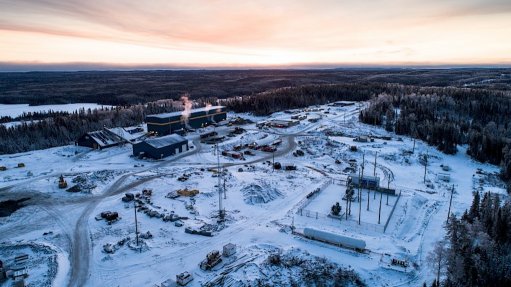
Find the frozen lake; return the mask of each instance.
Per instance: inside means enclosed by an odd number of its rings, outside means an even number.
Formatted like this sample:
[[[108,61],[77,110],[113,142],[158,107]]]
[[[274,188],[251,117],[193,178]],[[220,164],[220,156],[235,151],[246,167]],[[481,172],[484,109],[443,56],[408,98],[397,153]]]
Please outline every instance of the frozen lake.
[[[71,112],[76,111],[82,108],[87,109],[97,109],[103,107],[112,107],[107,105],[101,105],[93,103],[76,103],[74,104],[70,104],[48,105],[30,106],[27,104],[0,104],[0,116],[9,116],[13,118],[21,115],[25,112],[42,112],[51,110],[54,111],[58,111]]]

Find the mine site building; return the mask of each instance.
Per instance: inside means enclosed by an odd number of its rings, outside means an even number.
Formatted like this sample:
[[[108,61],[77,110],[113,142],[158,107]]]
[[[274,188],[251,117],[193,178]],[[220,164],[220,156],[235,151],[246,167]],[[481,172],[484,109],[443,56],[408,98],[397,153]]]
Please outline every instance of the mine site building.
[[[213,107],[192,109],[188,117],[184,117],[183,111],[161,114],[147,115],[145,119],[147,126],[148,132],[156,133],[158,136],[162,136],[174,133],[179,130],[188,129],[195,129],[207,126],[207,125],[225,120],[227,119],[226,111],[226,107],[222,106],[211,106]]]
[[[341,107],[352,106],[356,104],[354,102],[342,101],[338,101],[336,102],[335,102],[331,104],[330,105],[330,106],[334,106]]]
[[[133,144],[133,155],[141,157],[143,156],[148,157],[155,159],[160,159],[169,156],[181,153],[189,150],[189,145],[187,139],[179,135],[175,134],[165,136],[156,138],[147,139]]]
[[[293,126],[295,126],[299,124],[299,121],[295,120],[272,120],[267,124],[272,127],[283,128],[287,128]]]
[[[354,173],[352,174],[351,174],[348,180],[348,182],[353,184],[355,187],[359,187],[359,185],[363,188],[371,189],[375,189],[379,188],[380,184],[380,179],[381,178],[372,176],[364,175],[363,177],[359,177],[359,175],[355,173]]]
[[[228,257],[229,257],[233,255],[236,253],[236,245],[232,243],[229,243],[223,246],[223,256]]]
[[[121,145],[127,141],[111,131],[107,129],[103,129],[97,131],[89,132],[83,135],[76,140],[75,145],[93,148],[94,149],[102,149],[115,146]]]

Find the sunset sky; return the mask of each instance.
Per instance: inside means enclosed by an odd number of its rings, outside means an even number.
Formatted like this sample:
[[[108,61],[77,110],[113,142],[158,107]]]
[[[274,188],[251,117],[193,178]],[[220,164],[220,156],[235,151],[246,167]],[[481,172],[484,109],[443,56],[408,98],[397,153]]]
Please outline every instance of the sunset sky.
[[[130,65],[190,67],[250,67],[292,65],[302,66],[315,65],[392,65],[507,64],[511,63],[511,0],[273,0],[269,1],[211,0],[153,0],[149,1],[121,0],[0,0],[0,65],[22,64],[99,63],[109,65]]]

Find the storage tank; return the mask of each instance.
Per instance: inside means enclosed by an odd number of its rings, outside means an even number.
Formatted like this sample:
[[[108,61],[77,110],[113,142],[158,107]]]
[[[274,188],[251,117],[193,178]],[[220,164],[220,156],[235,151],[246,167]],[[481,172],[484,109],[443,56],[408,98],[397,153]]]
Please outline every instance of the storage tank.
[[[327,232],[310,228],[304,228],[303,232],[306,237],[320,241],[323,241],[329,243],[359,250],[365,250],[366,244],[364,240],[357,239]]]

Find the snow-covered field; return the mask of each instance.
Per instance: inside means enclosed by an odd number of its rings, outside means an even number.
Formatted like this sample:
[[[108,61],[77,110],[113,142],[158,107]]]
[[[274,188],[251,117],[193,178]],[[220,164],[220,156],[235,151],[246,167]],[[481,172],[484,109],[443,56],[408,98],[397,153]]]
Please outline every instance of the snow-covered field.
[[[67,146],[0,157],[0,165],[8,168],[0,173],[0,200],[27,198],[26,205],[9,216],[0,218],[0,261],[9,262],[15,254],[12,250],[29,246],[50,246],[56,271],[51,272],[34,263],[29,265],[27,283],[37,285],[48,280],[56,286],[154,286],[174,277],[185,270],[194,275],[191,286],[239,285],[261,283],[286,286],[292,283],[284,280],[303,273],[302,266],[316,266],[319,261],[355,271],[368,286],[416,286],[433,279],[433,273],[425,259],[436,240],[442,238],[451,192],[454,188],[452,212],[458,215],[471,205],[473,190],[505,193],[502,184],[491,175],[499,171],[497,167],[472,161],[465,153],[465,147],[460,147],[457,155],[447,156],[420,142],[416,142],[414,153],[409,153],[414,146],[413,139],[397,136],[379,128],[358,123],[358,111],[362,105],[345,107],[318,107],[312,111],[295,111],[319,121],[302,120],[300,124],[286,129],[267,128],[259,129],[253,124],[242,126],[246,131],[219,144],[219,150],[232,150],[236,145],[253,143],[270,144],[276,140],[283,140],[274,153],[255,150],[243,160],[218,156],[214,146],[199,143],[198,133],[213,130],[210,126],[187,136],[195,147],[184,154],[158,161],[142,160],[132,157],[130,145],[98,151],[72,146]],[[380,176],[382,186],[395,189],[400,198],[362,190],[362,202],[352,201],[351,213],[346,221],[344,195],[349,168],[359,168],[364,164],[364,174]],[[299,231],[308,227],[366,241],[366,249],[362,253],[301,237]],[[209,271],[200,270],[199,264],[211,250],[221,250],[226,243],[237,244],[237,254],[233,257],[222,257],[222,262]],[[125,193],[139,194],[137,217],[139,233],[153,235],[136,245],[134,203],[121,201]],[[304,265],[269,264],[269,259],[276,251],[286,260],[309,262]],[[59,175],[64,176],[70,186],[79,185],[82,192],[70,193],[56,187]],[[111,223],[95,218],[103,211],[117,212],[120,219]],[[198,190],[197,196],[171,198],[171,194],[181,189]],[[221,194],[226,219],[218,224],[219,187],[226,192]],[[342,206],[341,219],[327,216],[336,201]],[[274,170],[271,164],[273,160],[285,166],[295,165],[297,170]],[[213,237],[184,233],[185,228],[211,232]],[[32,251],[30,255],[31,260],[44,260],[50,253]],[[429,157],[424,184],[424,167],[419,159],[427,152]],[[354,142],[356,136],[374,136],[374,142]],[[389,263],[392,258],[406,261],[409,265],[403,268]],[[230,117],[239,116],[256,121],[269,119],[243,114],[237,115],[230,113]],[[274,119],[288,119],[290,114],[282,112],[268,117]],[[219,178],[216,169],[218,159],[226,172]],[[216,127],[220,135],[227,134],[232,127]],[[440,179],[444,172],[450,175],[449,183]],[[306,195],[319,188],[320,193],[310,198]],[[113,253],[105,253],[105,246],[113,246]],[[152,191],[151,195],[141,195],[144,189]],[[304,156],[297,155],[296,150],[304,151]],[[350,151],[350,146],[356,146],[358,151]],[[17,168],[18,163],[24,163],[25,167]],[[166,219],[180,217],[178,221]]]

